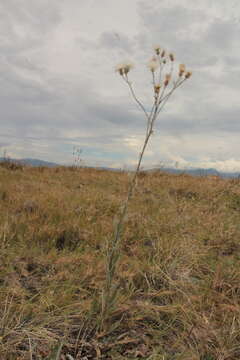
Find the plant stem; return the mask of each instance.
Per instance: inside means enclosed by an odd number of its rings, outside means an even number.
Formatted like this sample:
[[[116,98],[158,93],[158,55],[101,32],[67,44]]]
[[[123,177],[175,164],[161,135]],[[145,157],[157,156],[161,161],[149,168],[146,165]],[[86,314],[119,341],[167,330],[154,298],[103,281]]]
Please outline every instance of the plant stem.
[[[136,184],[137,177],[140,170],[144,154],[150,138],[153,133],[153,128],[156,120],[160,112],[172,94],[185,80],[180,78],[174,83],[172,89],[166,94],[165,94],[167,86],[164,86],[161,92],[155,92],[155,76],[152,71],[154,95],[154,101],[150,113],[148,113],[143,105],[136,95],[132,85],[128,78],[127,73],[121,75],[123,79],[127,84],[134,100],[144,113],[147,119],[147,123],[144,141],[138,159],[137,165],[131,181],[129,185],[128,192],[119,216],[118,222],[116,226],[113,238],[110,239],[108,243],[106,269],[106,280],[105,287],[103,292],[101,326],[103,328],[108,317],[108,314],[117,294],[118,289],[113,284],[116,272],[116,268],[120,255],[119,247],[121,238],[121,233],[128,208],[129,202],[133,195]],[[164,65],[160,61],[160,74],[159,78],[161,78],[162,69]],[[170,77],[172,75],[173,67],[171,67]]]

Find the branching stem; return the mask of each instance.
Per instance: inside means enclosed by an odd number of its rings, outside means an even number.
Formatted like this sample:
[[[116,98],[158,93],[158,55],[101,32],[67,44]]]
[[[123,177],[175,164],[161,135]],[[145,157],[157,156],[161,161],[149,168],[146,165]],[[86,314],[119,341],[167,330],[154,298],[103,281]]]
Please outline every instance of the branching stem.
[[[121,234],[129,203],[133,195],[136,184],[137,177],[140,170],[143,158],[146,148],[153,133],[153,129],[157,118],[159,114],[175,90],[180,87],[189,76],[181,77],[181,75],[178,76],[177,81],[173,82],[172,88],[166,93],[168,84],[168,81],[161,89],[156,89],[156,79],[154,71],[152,69],[152,75],[154,95],[154,100],[149,114],[145,107],[136,95],[131,82],[129,81],[128,74],[131,65],[125,65],[125,67],[119,68],[118,71],[128,86],[131,94],[134,100],[143,112],[147,120],[147,124],[145,132],[145,137],[138,159],[136,167],[131,180],[126,198],[120,212],[119,218],[115,230],[114,235],[108,242],[106,269],[106,282],[103,294],[102,307],[102,329],[104,326],[105,322],[108,317],[108,313],[114,302],[118,288],[113,284],[116,273],[116,268],[120,255],[120,250]],[[158,56],[159,64],[159,82],[162,78],[162,73],[165,63]],[[172,62],[170,72],[170,80],[173,73],[173,64]]]

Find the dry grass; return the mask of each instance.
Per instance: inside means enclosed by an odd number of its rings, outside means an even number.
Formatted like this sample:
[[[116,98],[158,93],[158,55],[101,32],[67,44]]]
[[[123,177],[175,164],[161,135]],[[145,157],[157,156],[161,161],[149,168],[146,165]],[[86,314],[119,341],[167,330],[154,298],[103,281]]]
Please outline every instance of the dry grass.
[[[126,173],[84,169],[59,168],[51,169],[26,167],[15,169],[0,167],[0,360],[25,359],[124,359],[139,358],[157,360],[240,360],[240,227],[239,223],[240,205],[240,181],[205,177],[194,178],[186,175],[170,175],[159,172],[140,174],[136,191],[129,208],[122,239],[122,256],[118,265],[116,282],[117,296],[110,312],[108,333],[99,332],[102,290],[105,280],[106,240],[113,232],[113,220],[127,194],[129,179]]]

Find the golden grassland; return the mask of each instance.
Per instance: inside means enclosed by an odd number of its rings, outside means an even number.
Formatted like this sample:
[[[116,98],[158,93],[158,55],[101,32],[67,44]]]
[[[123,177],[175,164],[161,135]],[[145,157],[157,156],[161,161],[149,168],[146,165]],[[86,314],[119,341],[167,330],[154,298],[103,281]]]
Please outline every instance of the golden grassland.
[[[130,205],[122,236],[121,253],[116,280],[117,294],[114,305],[109,314],[107,330],[100,330],[102,294],[105,278],[106,240],[112,236],[117,214],[126,196],[131,174],[84,168],[53,168],[9,167],[4,164],[0,169],[0,360],[27,359],[71,359],[130,359],[139,358],[157,360],[236,360],[240,358],[240,179],[225,180],[214,177],[192,177],[186,174],[172,175],[162,172],[140,173],[135,193]]]

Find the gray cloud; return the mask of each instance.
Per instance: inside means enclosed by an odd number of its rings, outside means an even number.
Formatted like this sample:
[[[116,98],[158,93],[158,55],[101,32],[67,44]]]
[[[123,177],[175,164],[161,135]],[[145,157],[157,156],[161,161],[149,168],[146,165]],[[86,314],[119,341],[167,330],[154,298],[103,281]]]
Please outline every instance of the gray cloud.
[[[85,149],[84,155],[89,162],[97,159],[109,164],[133,163],[139,151],[145,127],[144,117],[132,100],[128,90],[114,72],[114,65],[121,60],[130,59],[141,62],[131,74],[140,96],[149,107],[152,98],[147,94],[151,79],[146,69],[141,73],[141,64],[145,65],[149,57],[147,53],[156,42],[176,53],[177,61],[184,62],[194,71],[193,78],[170,101],[159,120],[146,163],[152,162],[157,157],[168,160],[179,157],[200,163],[207,156],[209,161],[228,161],[228,157],[234,158],[232,147],[235,153],[235,161],[228,164],[236,164],[240,151],[236,135],[240,131],[239,112],[239,99],[240,52],[238,44],[239,24],[229,6],[226,10],[224,1],[213,0],[211,9],[206,6],[207,1],[189,6],[187,0],[155,1],[132,1],[126,13],[127,0],[117,4],[116,13],[110,6],[111,14],[102,23],[99,17],[101,6],[96,1],[79,3],[74,0],[66,1],[11,0],[0,3],[0,13],[2,20],[0,26],[0,104],[1,108],[0,147],[6,146],[13,156],[26,156],[30,154],[50,160],[71,161],[72,145],[79,145]],[[122,26],[119,26],[119,16],[122,16]],[[105,6],[111,5],[109,0],[105,0]],[[219,154],[219,145],[225,150]],[[209,146],[203,145],[207,139]]]
[[[218,18],[213,21],[210,25],[208,30],[203,40],[208,43],[208,47],[209,49],[212,45],[213,46],[212,50],[217,51],[219,55],[220,54],[225,54],[232,50],[232,47],[237,40],[238,42],[239,26],[239,25],[229,20],[224,21]]]
[[[215,17],[209,13],[207,7],[198,9],[190,8],[188,6],[180,5],[178,1],[169,3],[173,5],[163,7],[161,3],[154,7],[142,0],[139,6],[139,11],[146,31],[154,42],[159,43],[163,46],[167,46],[171,51],[175,51],[178,57],[190,65],[196,67],[207,65],[207,66],[214,65],[219,57],[228,55],[230,59],[233,55],[236,61],[236,46],[238,43],[238,39],[240,27],[239,23],[233,20],[232,18],[228,19],[220,18],[216,15]],[[239,59],[239,54],[237,49],[237,56]]]
[[[102,46],[108,48],[110,48],[113,52],[116,48],[119,52],[119,48],[131,54],[133,53],[134,43],[131,39],[124,34],[117,32],[105,32],[101,34],[99,42],[99,47],[101,48]]]
[[[44,42],[44,38],[60,21],[60,15],[59,8],[56,1],[54,0],[49,3],[48,1],[44,0],[40,2],[36,0],[8,0],[10,1],[0,3],[0,9],[1,23],[0,28],[2,41],[0,47],[1,51],[11,55],[12,54],[16,53],[16,51],[20,52],[38,47],[40,43]]]

